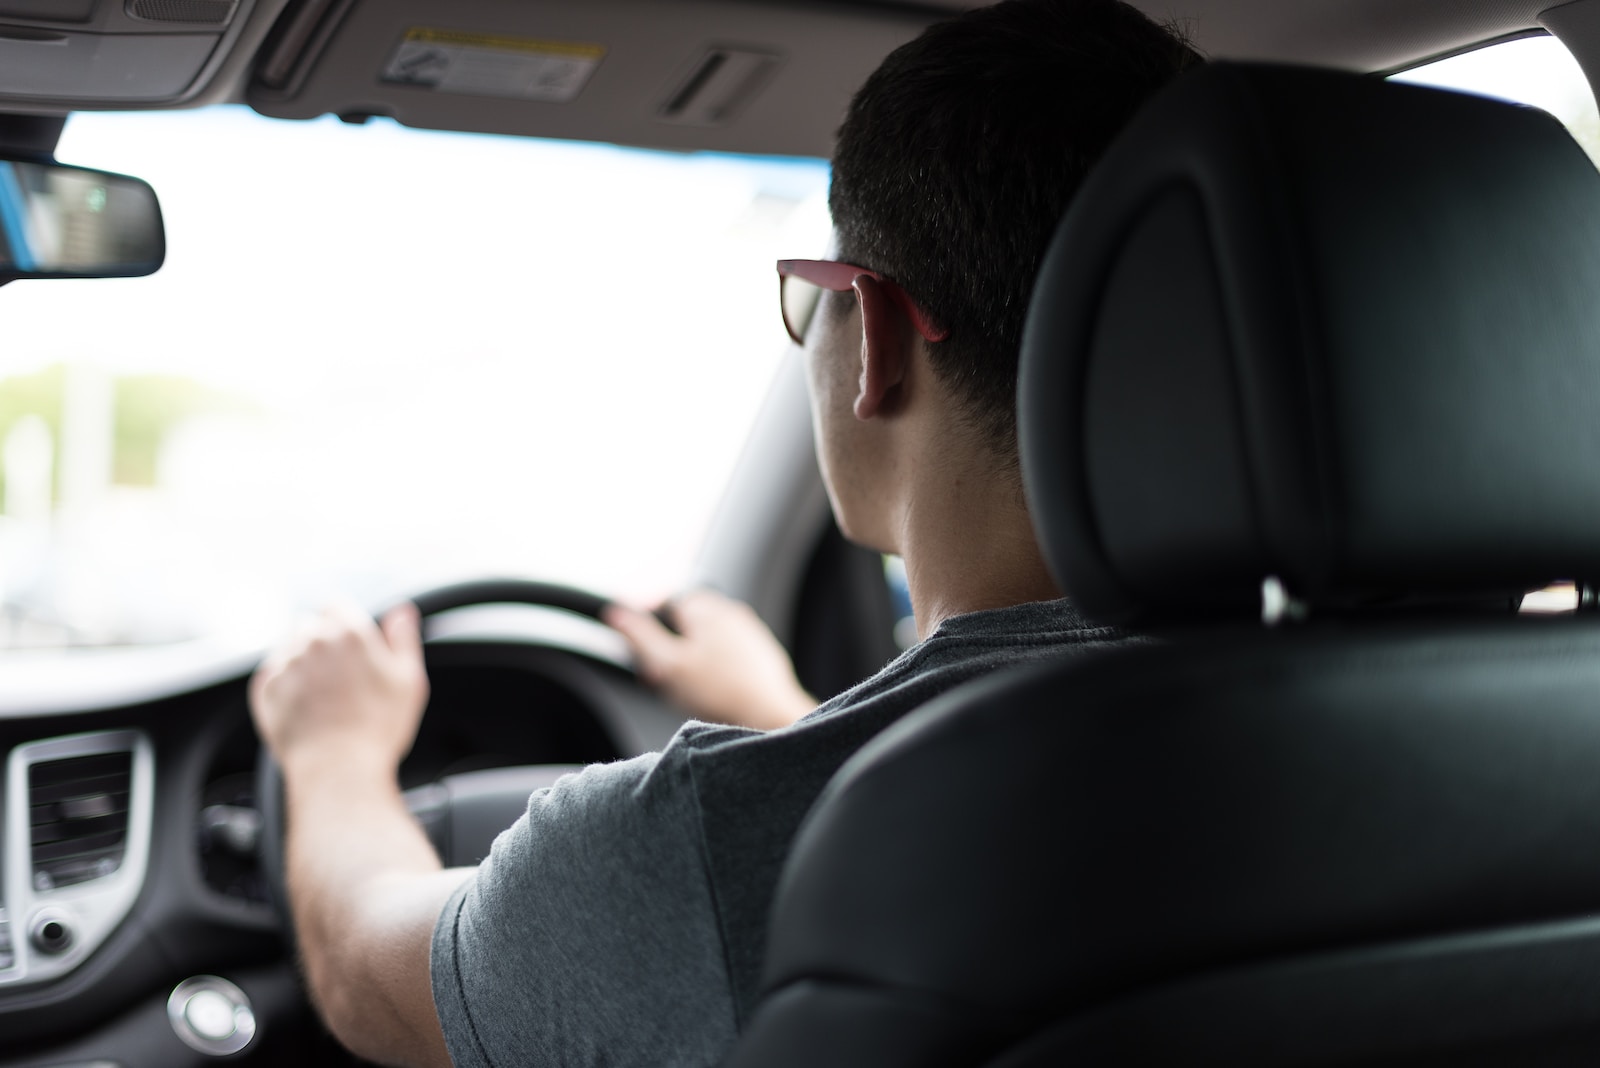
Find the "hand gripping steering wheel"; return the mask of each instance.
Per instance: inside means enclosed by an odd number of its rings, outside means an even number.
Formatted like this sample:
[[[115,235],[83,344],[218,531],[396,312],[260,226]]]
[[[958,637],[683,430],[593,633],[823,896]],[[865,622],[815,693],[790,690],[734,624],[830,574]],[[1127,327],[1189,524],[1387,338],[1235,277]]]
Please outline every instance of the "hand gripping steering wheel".
[[[406,792],[407,804],[424,828],[446,867],[476,864],[487,854],[490,842],[525,810],[531,792],[554,783],[560,776],[580,769],[578,765],[530,765],[483,770],[449,776]],[[456,584],[429,591],[410,599],[424,618],[457,608],[490,604],[524,604],[562,609],[597,620],[610,599],[569,586],[525,580],[491,579]],[[284,787],[281,770],[263,745],[257,763],[256,790],[261,819],[258,855],[274,903],[287,927],[292,922],[286,888]]]

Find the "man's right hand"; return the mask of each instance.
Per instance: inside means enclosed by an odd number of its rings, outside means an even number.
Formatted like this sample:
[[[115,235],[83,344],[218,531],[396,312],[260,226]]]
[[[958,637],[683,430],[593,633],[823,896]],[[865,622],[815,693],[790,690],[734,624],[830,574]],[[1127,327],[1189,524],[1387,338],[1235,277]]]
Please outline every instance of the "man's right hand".
[[[673,633],[651,614],[617,605],[608,606],[602,619],[625,636],[634,653],[639,674],[685,710],[703,720],[763,729],[787,726],[816,707],[816,701],[800,685],[786,651],[750,606],[709,590],[695,590],[671,601],[671,616],[680,633]]]

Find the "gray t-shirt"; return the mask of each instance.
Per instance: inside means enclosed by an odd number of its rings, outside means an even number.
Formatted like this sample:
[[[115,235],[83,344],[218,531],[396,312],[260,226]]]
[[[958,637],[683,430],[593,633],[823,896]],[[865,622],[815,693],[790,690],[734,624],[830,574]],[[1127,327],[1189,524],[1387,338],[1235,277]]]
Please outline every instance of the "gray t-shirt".
[[[432,994],[451,1055],[458,1066],[567,1065],[712,1065],[725,1055],[756,1000],[768,915],[784,857],[805,814],[837,768],[871,737],[914,708],[964,681],[1000,668],[1123,640],[1117,631],[1089,626],[1064,600],[983,611],[951,618],[875,676],[829,701],[790,728],[769,732],[689,722],[661,752],[588,768],[532,795],[526,814],[498,838],[477,874],[450,897],[434,929],[431,953]]]

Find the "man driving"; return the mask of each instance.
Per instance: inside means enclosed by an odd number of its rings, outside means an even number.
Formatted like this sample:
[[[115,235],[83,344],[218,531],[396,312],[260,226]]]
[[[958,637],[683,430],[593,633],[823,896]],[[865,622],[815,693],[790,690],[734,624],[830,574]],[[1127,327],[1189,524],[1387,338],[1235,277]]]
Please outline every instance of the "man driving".
[[[376,625],[354,608],[331,609],[264,662],[251,684],[252,715],[286,779],[288,889],[307,980],[318,1007],[339,1039],[366,1058],[393,1064],[713,1064],[726,1054],[756,1000],[767,919],[784,856],[802,819],[834,771],[876,732],[941,692],[988,671],[1121,640],[1083,621],[1060,596],[1039,554],[1020,483],[1014,415],[1018,349],[1031,282],[1056,223],[1089,166],[1142,103],[1198,57],[1177,35],[1116,0],[1007,0],[934,26],[890,55],[852,100],[834,152],[830,201],[837,247],[835,260],[781,262],[784,322],[805,353],[818,459],[838,526],[854,542],[904,558],[919,642],[877,675],[815,708],[777,642],[748,608],[706,592],[675,601],[676,634],[647,614],[615,606],[606,617],[632,644],[641,675],[695,715],[661,752],[589,768],[537,793],[479,868],[445,870],[403,802],[397,778],[429,694],[415,610],[398,608]]]

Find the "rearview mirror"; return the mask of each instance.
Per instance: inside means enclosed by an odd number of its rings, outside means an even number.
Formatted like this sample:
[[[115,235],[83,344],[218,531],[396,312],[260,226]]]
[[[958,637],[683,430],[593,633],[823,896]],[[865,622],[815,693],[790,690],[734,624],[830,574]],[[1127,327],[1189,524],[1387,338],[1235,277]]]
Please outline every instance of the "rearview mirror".
[[[0,284],[19,278],[89,278],[145,276],[157,270],[165,258],[165,236],[159,205],[153,189],[145,182],[131,177],[46,162],[0,160]]]

